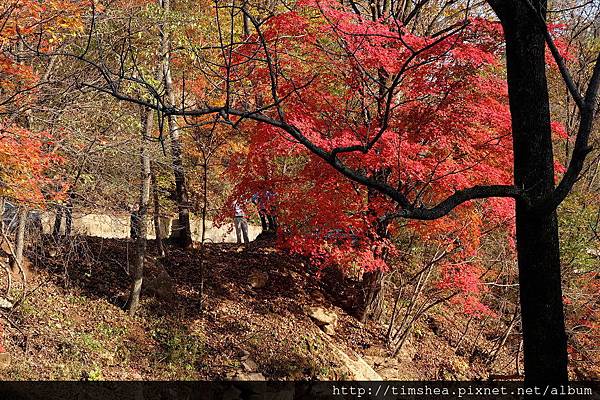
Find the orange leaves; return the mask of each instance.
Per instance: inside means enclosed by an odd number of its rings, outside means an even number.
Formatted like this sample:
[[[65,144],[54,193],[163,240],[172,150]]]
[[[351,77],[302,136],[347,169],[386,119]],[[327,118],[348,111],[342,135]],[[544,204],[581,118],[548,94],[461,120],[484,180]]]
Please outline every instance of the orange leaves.
[[[90,8],[90,3],[72,0],[46,0],[42,1],[30,0],[19,0],[0,6],[0,15],[5,15],[6,21],[0,33],[0,41],[13,40],[19,36],[25,39],[32,35],[37,39],[36,46],[43,48],[57,42],[59,36],[82,29],[83,25],[81,19],[82,12]]]
[[[30,102],[35,99],[38,78],[30,60],[38,53],[52,50],[63,37],[82,28],[81,14],[88,7],[90,3],[72,0],[18,0],[1,3],[0,9],[0,115],[5,116],[0,122],[0,196],[13,198],[19,201],[42,203],[49,197],[56,196],[60,191],[45,173],[52,164],[60,162],[60,158],[50,153],[48,149],[49,138],[47,133],[24,128],[30,124],[23,122],[29,118],[24,114],[28,109]]]
[[[36,52],[48,51],[57,45],[62,37],[83,28],[81,17],[83,12],[88,7],[88,3],[72,0],[18,0],[0,5],[0,81],[3,89],[0,93],[5,96],[18,88],[34,84],[35,74],[30,66],[24,65],[23,59],[27,59]],[[24,58],[20,61],[18,57]]]
[[[45,148],[49,138],[45,132],[37,133],[13,126],[8,128],[0,125],[0,196],[38,204],[44,203],[47,198],[58,196],[60,191],[55,188],[52,180],[46,176],[47,169],[54,164],[60,162],[61,158],[46,151]]]

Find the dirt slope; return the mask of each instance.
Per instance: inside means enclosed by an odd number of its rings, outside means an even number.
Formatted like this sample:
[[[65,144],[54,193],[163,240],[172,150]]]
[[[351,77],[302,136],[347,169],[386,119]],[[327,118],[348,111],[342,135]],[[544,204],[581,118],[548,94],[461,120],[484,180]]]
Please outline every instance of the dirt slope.
[[[0,379],[155,379],[213,379],[217,378],[268,379],[348,379],[374,377],[366,362],[385,379],[450,379],[487,378],[487,372],[479,360],[456,355],[452,343],[456,341],[461,327],[451,309],[433,313],[417,327],[415,336],[405,347],[398,359],[389,359],[383,340],[383,328],[373,325],[364,326],[337,306],[335,294],[326,292],[324,283],[309,272],[302,260],[284,254],[265,243],[253,244],[248,248],[227,244],[207,245],[203,258],[198,249],[187,251],[173,250],[165,261],[149,256],[141,310],[135,318],[129,318],[122,309],[128,289],[127,266],[133,254],[131,243],[117,240],[85,239],[68,254],[40,259],[28,284],[30,292],[22,303],[13,310],[4,312],[4,343],[11,357],[11,365],[0,370]],[[311,305],[337,312],[339,320],[333,336],[325,335],[305,311]],[[254,281],[257,276],[267,277],[264,287]],[[205,259],[203,280],[200,272],[202,259]],[[199,298],[202,281],[204,285],[204,299]]]

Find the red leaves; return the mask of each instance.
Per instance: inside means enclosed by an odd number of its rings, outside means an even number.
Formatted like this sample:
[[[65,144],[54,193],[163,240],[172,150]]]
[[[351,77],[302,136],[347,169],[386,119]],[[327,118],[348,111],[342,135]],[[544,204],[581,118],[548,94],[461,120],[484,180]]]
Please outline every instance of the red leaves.
[[[560,139],[564,140],[568,139],[568,134],[565,127],[562,123],[556,121],[552,121],[551,124],[552,133],[554,138],[556,139]]]
[[[398,182],[410,199],[432,203],[442,199],[456,190],[477,184],[494,183],[510,183],[512,159],[510,121],[505,84],[497,75],[500,32],[497,25],[483,20],[476,20],[450,40],[436,42],[436,38],[416,36],[393,24],[361,20],[334,2],[303,2],[307,14],[314,15],[316,8],[321,17],[309,19],[296,11],[272,17],[263,30],[269,39],[270,55],[281,75],[277,96],[287,99],[283,104],[287,120],[312,142],[327,151],[340,147],[364,144],[381,132],[379,142],[368,152],[345,153],[339,156],[348,167],[367,173],[386,170],[388,183]],[[331,229],[353,230],[362,238],[369,237],[376,221],[371,215],[381,216],[394,210],[395,205],[387,199],[378,200],[368,199],[366,190],[356,187],[302,147],[286,139],[274,127],[257,124],[253,133],[245,167],[239,170],[254,176],[243,180],[242,185],[253,186],[260,180],[275,180],[281,193],[283,219],[288,226],[302,226],[291,230],[291,238]],[[254,68],[254,88],[265,88],[262,98],[269,98],[269,71],[264,64],[258,63],[247,68]],[[431,232],[437,231],[431,226],[437,224],[448,232],[463,226],[462,222],[451,218],[428,225]],[[382,118],[387,96],[381,94],[381,78],[393,92],[387,122]],[[375,258],[371,259],[360,249],[348,250],[364,261],[364,268],[384,267]],[[280,168],[281,157],[290,157],[296,165],[292,174]],[[343,263],[350,260],[328,247],[329,257]],[[311,84],[289,96],[300,83],[312,80]],[[393,79],[403,84],[390,86]]]
[[[0,88],[0,114],[5,116],[0,122],[0,195],[22,201],[41,203],[49,196],[57,194],[57,187],[46,174],[48,168],[54,163],[59,162],[60,158],[49,152],[48,145],[50,139],[46,132],[36,132],[25,128],[23,113],[27,111],[30,103],[35,100],[38,77],[33,68],[19,60],[11,50],[20,47],[16,44],[24,41],[20,54],[27,55],[28,46],[36,47],[36,51],[49,51],[65,36],[82,28],[80,16],[84,9],[89,6],[85,2],[66,0],[48,0],[43,2],[31,0],[21,0],[0,5]]]
[[[349,168],[398,188],[415,206],[435,204],[458,190],[476,185],[512,183],[512,142],[507,90],[501,59],[503,48],[501,27],[496,23],[477,18],[447,39],[416,35],[389,20],[371,21],[362,19],[335,1],[306,0],[300,3],[303,9],[275,16],[263,25],[268,53],[253,41],[239,51],[247,62],[239,74],[250,77],[253,89],[261,99],[271,99],[271,89],[275,89],[287,122],[299,130],[306,138],[326,152],[349,146],[366,146],[375,136],[380,138],[368,151],[340,152],[338,158]],[[304,254],[321,267],[333,265],[366,270],[390,268],[383,255],[394,251],[394,244],[377,235],[377,228],[385,215],[397,211],[398,204],[349,181],[325,162],[272,126],[256,123],[252,128],[248,152],[240,155],[240,163],[229,171],[241,176],[235,197],[269,185],[278,192],[279,217],[285,229],[283,242],[291,251]],[[461,295],[457,297],[471,313],[488,313],[477,300],[481,290],[478,262],[482,236],[492,229],[501,229],[509,238],[513,229],[514,201],[505,199],[467,202],[447,217],[431,222],[411,222],[406,226],[393,223],[388,230],[393,234],[408,230],[418,235],[422,246],[438,244],[449,249],[448,266],[440,278],[440,288],[459,290]],[[554,124],[556,138],[565,138],[565,130]],[[272,65],[249,59],[256,52],[262,61],[268,56]],[[277,120],[278,115],[271,109],[265,112]]]

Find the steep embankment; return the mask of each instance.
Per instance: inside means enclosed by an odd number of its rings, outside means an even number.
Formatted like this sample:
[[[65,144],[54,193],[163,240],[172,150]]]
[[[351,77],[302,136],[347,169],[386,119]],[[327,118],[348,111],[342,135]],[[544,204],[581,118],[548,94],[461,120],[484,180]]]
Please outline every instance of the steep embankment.
[[[383,328],[373,325],[365,326],[339,308],[334,296],[323,289],[324,283],[308,272],[302,260],[283,254],[266,243],[253,244],[248,248],[228,244],[208,245],[203,256],[196,250],[187,251],[173,250],[164,261],[149,256],[141,308],[136,318],[129,318],[121,308],[125,301],[128,287],[127,266],[132,255],[132,245],[120,240],[77,239],[74,245],[45,252],[54,255],[38,260],[29,280],[27,297],[14,310],[3,310],[4,342],[11,359],[10,365],[1,366],[0,379],[203,379],[226,378],[255,379],[379,379],[461,379],[487,377],[483,365],[476,359],[456,355],[453,347],[462,329],[451,309],[430,314],[416,329],[416,335],[404,348],[398,359],[389,359],[383,340]],[[201,259],[205,260],[203,278],[201,272]],[[202,284],[204,288],[203,302],[200,297]]]

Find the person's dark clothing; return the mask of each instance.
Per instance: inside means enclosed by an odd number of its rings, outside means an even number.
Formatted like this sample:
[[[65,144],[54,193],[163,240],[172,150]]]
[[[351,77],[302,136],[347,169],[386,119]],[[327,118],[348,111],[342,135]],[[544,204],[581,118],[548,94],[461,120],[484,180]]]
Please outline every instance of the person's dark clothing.
[[[256,193],[252,196],[252,202],[257,206],[263,232],[276,232],[277,228],[277,222],[275,210],[274,200],[275,194],[269,191],[267,191],[262,194]]]
[[[130,221],[130,235],[131,239],[136,240],[139,236],[139,225],[140,221],[138,212],[137,211],[133,211],[131,212]]]

